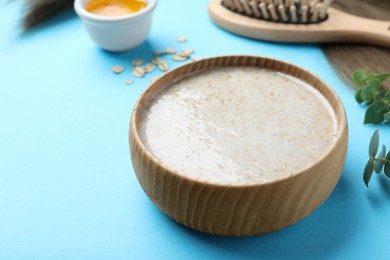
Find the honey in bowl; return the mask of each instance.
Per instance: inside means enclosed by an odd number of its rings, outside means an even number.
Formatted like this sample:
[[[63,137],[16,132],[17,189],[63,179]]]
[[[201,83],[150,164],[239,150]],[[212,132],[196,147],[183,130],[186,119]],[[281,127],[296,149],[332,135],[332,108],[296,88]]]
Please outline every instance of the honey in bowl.
[[[139,0],[91,0],[86,6],[86,10],[91,13],[98,15],[111,17],[120,16],[124,16],[130,14],[135,13],[141,10],[146,7],[147,3],[143,1]]]

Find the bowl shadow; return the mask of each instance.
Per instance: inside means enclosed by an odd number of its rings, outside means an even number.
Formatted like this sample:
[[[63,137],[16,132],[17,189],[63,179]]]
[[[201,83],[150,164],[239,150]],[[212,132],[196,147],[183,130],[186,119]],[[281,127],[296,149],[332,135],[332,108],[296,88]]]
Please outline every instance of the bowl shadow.
[[[379,190],[369,190],[367,196],[371,204],[374,208],[378,209],[382,207],[386,204],[387,204],[390,197],[390,185],[389,178],[387,177],[382,173],[381,172],[380,176],[375,176],[378,180],[379,185],[381,189]],[[378,175],[376,174],[374,173],[374,175]]]
[[[357,216],[351,216],[350,212],[353,212],[358,206],[354,204],[354,200],[350,197],[351,189],[349,182],[342,176],[335,189],[325,202],[316,210],[306,218],[291,226],[273,233],[266,234],[248,237],[225,237],[202,233],[183,226],[171,220],[172,228],[179,229],[178,233],[184,238],[197,240],[197,244],[200,244],[205,247],[214,247],[221,251],[238,259],[256,258],[267,259],[318,259],[329,258],[342,248],[344,242],[350,240],[356,231],[355,227],[358,226],[359,219],[353,219]]]
[[[143,43],[136,47],[130,50],[123,52],[113,52],[102,49],[98,47],[96,47],[98,54],[102,59],[103,61],[112,60],[116,61],[117,62],[122,62],[127,64],[130,66],[132,60],[140,58],[145,60],[147,63],[149,59],[153,57],[153,48],[151,43],[147,40],[146,39]]]

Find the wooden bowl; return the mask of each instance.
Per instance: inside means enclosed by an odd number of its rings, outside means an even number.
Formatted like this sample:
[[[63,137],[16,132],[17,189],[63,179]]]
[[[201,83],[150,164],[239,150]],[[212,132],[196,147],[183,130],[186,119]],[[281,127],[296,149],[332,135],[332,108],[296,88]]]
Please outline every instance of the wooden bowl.
[[[336,93],[322,80],[310,72],[294,65],[281,61],[268,58],[252,56],[224,56],[210,58],[197,61],[184,65],[165,74],[151,85],[139,98],[133,111],[130,126],[130,144],[131,158],[135,173],[142,187],[153,203],[169,216],[178,222],[193,229],[208,233],[229,236],[236,236],[253,235],[275,231],[297,222],[305,217],[321,205],[333,190],[340,177],[344,165],[348,141],[346,115],[342,104]],[[246,66],[262,68],[279,71],[300,79],[304,81],[319,91],[328,101],[335,113],[337,123],[336,140],[327,152],[312,165],[290,176],[270,182],[256,184],[232,185],[210,183],[189,178],[165,166],[153,155],[146,149],[140,138],[138,126],[145,106],[153,98],[156,93],[173,81],[191,73],[209,68],[222,67],[228,66]]]

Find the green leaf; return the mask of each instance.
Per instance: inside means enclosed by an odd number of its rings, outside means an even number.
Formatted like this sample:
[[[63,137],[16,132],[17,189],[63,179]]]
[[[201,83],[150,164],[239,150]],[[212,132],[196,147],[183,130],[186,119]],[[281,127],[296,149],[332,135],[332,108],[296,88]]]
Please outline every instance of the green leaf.
[[[384,115],[387,111],[387,107],[385,102],[383,101],[385,100],[380,100],[370,105],[366,111],[365,115],[364,124],[378,124],[382,123],[384,119]]]
[[[378,80],[382,83],[384,81],[390,76],[390,74],[386,73],[381,73],[379,74],[374,74],[372,78],[368,79],[371,80]]]
[[[385,163],[384,170],[385,175],[390,178],[390,162],[386,162],[388,163]]]
[[[387,162],[385,163],[384,170],[385,175],[390,178],[390,151],[389,151],[386,157]]]
[[[368,76],[368,69],[366,68],[362,69],[360,69],[353,72],[352,75],[352,80],[355,85],[362,85],[364,83],[364,79]]]
[[[367,84],[370,80],[375,78],[376,74],[370,74],[364,79],[364,83]]]
[[[376,156],[378,150],[379,142],[379,130],[376,130],[372,136],[370,141],[369,148],[369,155],[372,159],[373,158]]]
[[[379,80],[375,79],[376,80],[369,81],[369,83],[361,89],[361,98],[366,101],[369,102],[373,101],[378,94],[380,93],[381,83]]]
[[[362,88],[361,88],[356,92],[355,96],[355,100],[360,104],[364,102],[364,101],[361,96]]]
[[[380,90],[378,95],[376,96],[374,101],[377,101],[381,99],[385,99],[386,91]]]
[[[389,124],[390,122],[390,112],[388,112],[384,114],[384,118]]]
[[[386,90],[384,96],[385,99],[390,101],[390,90]]]
[[[369,182],[373,173],[374,167],[374,161],[370,159],[367,163],[365,168],[364,171],[363,179],[366,186],[368,187]]]
[[[376,173],[380,173],[382,171],[384,164],[384,162],[382,161],[375,161],[374,164],[374,168]],[[386,156],[386,148],[384,144],[382,147],[382,148],[381,152],[379,154],[377,159],[382,160],[384,160]]]

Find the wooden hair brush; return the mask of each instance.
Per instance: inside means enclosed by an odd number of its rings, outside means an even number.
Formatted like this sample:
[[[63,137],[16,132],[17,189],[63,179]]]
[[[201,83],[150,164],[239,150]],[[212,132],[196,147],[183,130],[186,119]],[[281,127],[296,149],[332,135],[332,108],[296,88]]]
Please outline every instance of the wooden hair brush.
[[[269,41],[286,42],[316,43],[333,42],[345,42],[364,43],[379,46],[390,47],[390,21],[382,21],[363,18],[345,13],[330,7],[332,0],[211,0],[209,4],[209,13],[212,20],[221,27],[227,30],[240,35],[252,38]]]

